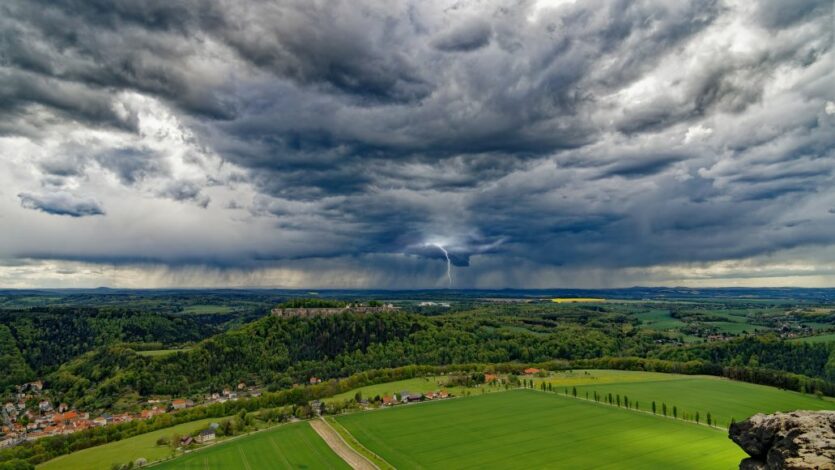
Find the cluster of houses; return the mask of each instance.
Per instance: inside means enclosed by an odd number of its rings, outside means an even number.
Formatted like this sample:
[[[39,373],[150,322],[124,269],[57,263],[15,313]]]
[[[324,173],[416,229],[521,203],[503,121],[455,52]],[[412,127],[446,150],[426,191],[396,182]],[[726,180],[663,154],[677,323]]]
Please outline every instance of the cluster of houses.
[[[228,401],[236,401],[242,397],[259,397],[262,393],[259,388],[252,386],[247,386],[244,382],[240,382],[234,390],[229,388],[225,388],[220,392],[211,393],[205,397],[205,404],[218,403],[224,403]]]
[[[427,400],[444,399],[449,398],[450,394],[445,390],[441,390],[437,391],[422,393],[412,393],[408,391],[404,391],[399,394],[395,394],[394,396],[386,395],[382,397],[382,406],[391,406],[399,404],[418,402]]]
[[[54,406],[52,402],[45,397],[43,381],[35,381],[18,386],[11,400],[4,403],[0,409],[0,448],[7,447],[49,436],[69,434],[95,427],[147,419],[169,412],[174,412],[195,406],[191,399],[177,398],[170,401],[153,399],[147,401],[148,407],[138,413],[104,414],[94,417],[87,413],[72,409],[65,402]],[[238,400],[241,396],[258,397],[262,392],[256,387],[248,387],[243,381],[234,389],[226,388],[222,392],[209,394],[205,398],[206,403],[219,403]],[[196,438],[197,442],[213,440],[208,435]]]
[[[94,417],[88,413],[73,409],[66,403],[54,404],[44,396],[43,384],[40,380],[18,386],[12,400],[5,402],[0,409],[0,448],[13,446],[23,442],[35,440],[49,436],[71,434],[95,427],[119,424],[136,420],[146,420],[161,414],[194,406],[192,400],[182,399],[175,399],[169,403],[158,400],[148,400],[149,407],[137,413],[110,414],[106,413]]]

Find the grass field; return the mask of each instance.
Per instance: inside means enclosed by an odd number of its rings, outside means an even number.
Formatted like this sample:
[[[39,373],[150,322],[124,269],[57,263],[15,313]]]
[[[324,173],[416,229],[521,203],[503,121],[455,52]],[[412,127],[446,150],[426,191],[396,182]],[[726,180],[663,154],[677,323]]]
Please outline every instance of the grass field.
[[[179,352],[184,352],[188,351],[193,348],[181,348],[179,349],[167,349],[157,350],[137,351],[137,354],[148,357],[163,357]]]
[[[353,399],[357,391],[360,391],[363,397],[368,398],[372,398],[378,395],[382,396],[387,395],[391,395],[405,391],[416,393],[422,393],[444,389],[456,396],[462,395],[468,391],[472,393],[480,392],[471,388],[459,387],[447,387],[443,385],[446,381],[446,377],[440,376],[433,377],[423,377],[410,379],[367,386],[324,399],[325,402],[338,401],[349,399]]]
[[[399,469],[440,468],[660,468],[671,469],[736,468],[745,454],[725,436],[725,431],[541,392],[529,390],[515,390],[509,392],[488,394],[343,416],[336,419],[365,446]]]
[[[680,413],[684,411],[691,413],[699,412],[703,418],[708,411],[723,425],[727,425],[733,417],[738,421],[759,412],[767,413],[800,409],[835,409],[835,402],[795,392],[780,390],[775,388],[708,376],[686,376],[669,374],[667,380],[657,380],[654,376],[647,380],[624,382],[595,383],[588,385],[577,384],[578,396],[584,397],[587,391],[591,397],[595,391],[602,395],[609,393],[628,396],[631,402],[639,402],[641,409],[649,410],[652,401],[656,401],[659,411],[662,403],[666,403],[671,410],[674,404]]]
[[[554,298],[550,300],[555,303],[597,303],[604,302],[607,300],[603,298]]]
[[[180,470],[237,469],[252,470],[309,468],[314,469],[349,469],[350,467],[334,453],[305,421],[292,424],[284,425],[195,451],[174,460],[164,462],[152,468],[163,470]]]
[[[610,370],[596,370],[591,369],[587,370],[558,371],[545,378],[534,377],[533,379],[538,386],[540,382],[552,383],[555,386],[574,386],[595,384],[597,385],[615,383],[650,382],[671,380],[691,377],[686,375],[636,371]]]
[[[224,314],[232,312],[232,307],[224,305],[194,304],[196,305],[190,305],[183,308],[183,313],[192,314]]]
[[[822,343],[835,342],[835,333],[826,334],[815,336],[811,336],[799,338],[795,338],[789,341],[795,342],[818,343]]]
[[[191,422],[155,431],[119,441],[75,452],[49,461],[37,467],[38,470],[110,470],[114,463],[124,464],[139,458],[146,458],[149,462],[169,456],[172,450],[167,446],[157,446],[156,441],[161,437],[169,437],[174,434],[184,435],[207,427],[210,422],[218,422],[219,418],[215,418]]]

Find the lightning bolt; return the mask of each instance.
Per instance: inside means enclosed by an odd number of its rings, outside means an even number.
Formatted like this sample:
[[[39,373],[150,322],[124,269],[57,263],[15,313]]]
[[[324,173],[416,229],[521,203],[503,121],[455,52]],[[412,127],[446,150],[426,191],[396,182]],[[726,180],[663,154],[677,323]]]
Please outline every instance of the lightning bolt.
[[[441,245],[437,243],[433,245],[442,251],[446,259],[447,265],[447,275],[449,283],[449,287],[451,288],[453,283],[452,272],[452,267],[450,258],[447,250]]]

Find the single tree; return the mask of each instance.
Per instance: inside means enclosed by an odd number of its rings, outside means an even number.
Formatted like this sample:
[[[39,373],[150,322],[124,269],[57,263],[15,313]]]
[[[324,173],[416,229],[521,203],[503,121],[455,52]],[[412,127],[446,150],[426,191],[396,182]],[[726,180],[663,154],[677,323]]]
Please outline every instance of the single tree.
[[[712,425],[712,420],[711,413],[709,412],[707,412],[706,417],[706,421],[709,427],[710,426]]]
[[[698,411],[697,411],[695,415],[695,422],[698,424],[700,420],[700,415]]]
[[[656,402],[654,401],[653,400],[651,406],[653,414],[656,414]]]
[[[572,392],[573,395],[576,399],[577,395],[577,391],[576,387],[573,387]]]
[[[662,403],[662,412],[663,416],[667,416],[667,407],[666,403]]]
[[[672,409],[673,417],[676,418],[677,418],[677,407],[674,405]]]

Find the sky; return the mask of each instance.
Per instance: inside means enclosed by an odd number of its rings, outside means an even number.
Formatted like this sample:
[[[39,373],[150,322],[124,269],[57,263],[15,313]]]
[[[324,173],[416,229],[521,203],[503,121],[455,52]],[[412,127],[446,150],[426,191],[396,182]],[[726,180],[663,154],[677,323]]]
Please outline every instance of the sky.
[[[0,287],[52,287],[525,288],[652,286],[835,286],[835,70],[832,0],[643,0],[343,0],[7,0],[0,3]]]

